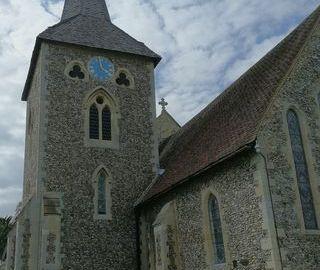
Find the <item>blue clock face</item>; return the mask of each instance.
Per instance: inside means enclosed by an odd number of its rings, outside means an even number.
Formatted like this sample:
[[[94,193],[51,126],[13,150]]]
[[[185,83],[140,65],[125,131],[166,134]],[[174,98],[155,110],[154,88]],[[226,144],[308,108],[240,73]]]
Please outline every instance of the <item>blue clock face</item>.
[[[110,60],[106,58],[100,57],[93,57],[89,62],[89,69],[94,78],[100,80],[100,81],[104,81],[108,79],[112,78],[112,77],[114,73],[114,66]]]

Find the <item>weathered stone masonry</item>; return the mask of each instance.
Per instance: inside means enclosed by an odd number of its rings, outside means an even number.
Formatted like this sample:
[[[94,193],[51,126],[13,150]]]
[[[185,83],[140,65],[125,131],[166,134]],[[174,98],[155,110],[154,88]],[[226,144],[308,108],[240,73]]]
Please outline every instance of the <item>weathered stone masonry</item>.
[[[319,231],[308,232],[304,230],[303,226],[301,209],[299,208],[300,198],[297,189],[297,185],[293,160],[288,131],[286,116],[288,109],[293,109],[298,115],[303,135],[305,152],[307,160],[311,184],[313,187],[313,197],[319,221],[320,203],[319,205],[320,167],[320,107],[317,101],[317,97],[320,91],[320,83],[319,79],[320,69],[320,30],[318,26],[313,33],[310,40],[307,44],[299,57],[295,66],[279,90],[279,92],[270,108],[258,138],[258,142],[261,146],[263,152],[267,159],[267,163],[275,212],[275,218],[280,247],[282,262],[284,269],[318,269],[320,264],[320,235]]]
[[[148,224],[152,224],[159,212],[165,204],[173,200],[176,202],[177,236],[181,253],[176,256],[181,258],[181,266],[177,269],[197,269],[201,270],[210,269],[209,260],[210,256],[208,248],[211,240],[206,238],[210,232],[208,230],[208,224],[205,223],[207,213],[203,198],[203,194],[208,192],[213,192],[219,196],[221,203],[220,207],[226,237],[225,242],[227,257],[227,264],[225,269],[231,269],[234,260],[238,263],[238,268],[242,270],[240,261],[249,260],[249,266],[243,269],[267,269],[267,262],[271,260],[271,251],[262,249],[261,243],[267,232],[263,226],[263,218],[261,210],[261,196],[256,194],[256,190],[260,183],[254,176],[257,171],[258,155],[248,153],[241,157],[237,157],[232,160],[226,162],[222,165],[212,169],[203,176],[199,176],[190,183],[180,187],[147,206],[143,210],[143,216]],[[152,262],[155,255],[154,246],[149,252]],[[153,238],[151,234],[148,238],[150,242],[149,245],[153,245]],[[150,269],[153,269],[151,264]]]
[[[15,219],[14,229],[9,234],[6,270],[83,270],[92,269],[133,270],[232,270],[318,270],[320,263],[320,232],[305,227],[295,167],[297,156],[293,160],[287,117],[288,110],[294,110],[300,121],[303,144],[299,149],[299,158],[304,149],[317,220],[320,226],[320,28],[320,7],[285,39],[184,127],[180,127],[165,109],[166,101],[162,100],[163,112],[156,122],[154,70],[161,58],[144,45],[123,32],[112,23],[104,0],[66,0],[61,22],[38,35],[25,88],[22,97],[27,103],[27,122],[25,172],[23,201]],[[95,138],[90,141],[89,116],[88,108],[91,101],[101,110],[106,108],[105,119],[93,117]],[[305,180],[307,176],[304,163],[299,175]],[[304,194],[310,198],[308,180],[304,181],[308,191]],[[99,71],[106,74],[102,81]],[[162,154],[159,162],[158,146]]]
[[[153,177],[156,164],[154,164],[155,156],[154,150],[152,113],[151,109],[155,106],[149,103],[153,88],[150,84],[150,62],[144,59],[120,54],[81,49],[71,46],[49,45],[48,62],[48,79],[47,88],[48,120],[47,135],[48,139],[45,150],[44,169],[46,173],[45,191],[61,193],[64,206],[62,214],[62,251],[63,257],[62,264],[64,268],[91,269],[104,269],[109,266],[115,269],[133,269],[136,265],[135,218],[133,204],[146,188]],[[85,132],[84,127],[84,114],[83,105],[88,94],[99,87],[103,87],[118,100],[121,117],[119,121],[120,137],[120,145],[119,149],[84,147]],[[68,62],[76,60],[87,64],[89,59],[97,54],[107,57],[114,63],[116,69],[121,68],[126,68],[132,73],[135,80],[135,89],[125,89],[118,87],[111,81],[100,83],[94,80],[84,81],[76,81],[68,79],[63,72]],[[112,207],[113,219],[109,221],[101,220],[94,220],[92,176],[96,168],[101,165],[105,166],[111,173],[113,181],[111,185]]]

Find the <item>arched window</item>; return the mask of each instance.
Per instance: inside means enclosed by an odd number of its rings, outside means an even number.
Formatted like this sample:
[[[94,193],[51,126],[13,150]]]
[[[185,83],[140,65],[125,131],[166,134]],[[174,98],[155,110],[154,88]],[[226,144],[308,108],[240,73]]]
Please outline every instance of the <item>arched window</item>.
[[[103,96],[98,95],[93,101],[93,103],[90,108],[90,139],[94,139],[101,140],[111,141],[112,137],[111,136],[112,132],[111,119],[111,112],[106,100]]]
[[[209,211],[209,215],[211,224],[211,233],[213,249],[214,254],[213,255],[213,262],[215,265],[218,264],[223,264],[226,262],[225,255],[225,251],[223,235],[221,221],[219,206],[217,198],[215,196],[211,195],[209,199],[209,203],[208,207]]]
[[[119,145],[119,134],[118,121],[119,115],[117,103],[116,103],[114,98],[108,92],[103,89],[98,89],[86,99],[85,111],[86,119],[85,118],[86,126],[86,143],[88,146],[99,147],[106,147],[118,149]]]
[[[110,176],[107,172],[103,167],[99,167],[94,174],[93,180],[93,184],[95,192],[94,200],[95,216],[96,219],[111,219],[111,203],[110,180]]]
[[[303,215],[305,227],[305,229],[318,229],[316,214],[313,199],[312,192],[307,164],[305,154],[301,132],[299,120],[297,114],[293,110],[289,110],[287,115],[287,119],[293,155],[296,173],[296,175],[300,197]]]

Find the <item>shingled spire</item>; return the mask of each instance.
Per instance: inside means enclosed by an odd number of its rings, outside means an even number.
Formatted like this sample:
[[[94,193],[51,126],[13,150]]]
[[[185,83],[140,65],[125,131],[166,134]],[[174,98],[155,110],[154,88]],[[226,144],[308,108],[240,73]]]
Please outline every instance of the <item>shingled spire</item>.
[[[110,22],[110,18],[108,10],[106,5],[105,0],[66,0],[65,3],[63,13],[61,19],[61,21],[63,21],[73,17],[80,14],[94,17],[109,20]]]

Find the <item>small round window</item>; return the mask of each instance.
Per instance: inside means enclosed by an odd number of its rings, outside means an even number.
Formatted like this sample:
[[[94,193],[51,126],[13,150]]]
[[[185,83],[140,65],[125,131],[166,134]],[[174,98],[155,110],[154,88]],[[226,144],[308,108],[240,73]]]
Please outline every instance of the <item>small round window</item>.
[[[96,102],[101,105],[105,102],[104,101],[103,97],[99,96],[98,98],[97,96]]]

